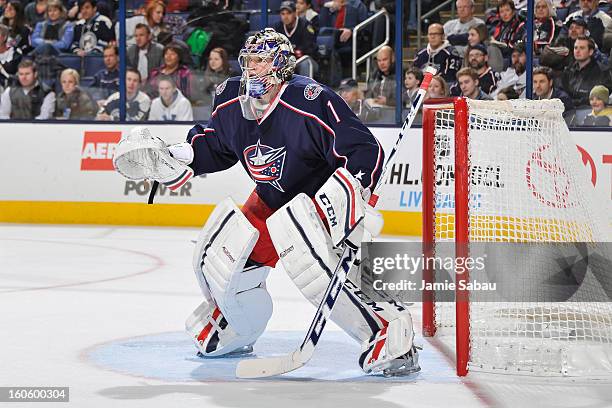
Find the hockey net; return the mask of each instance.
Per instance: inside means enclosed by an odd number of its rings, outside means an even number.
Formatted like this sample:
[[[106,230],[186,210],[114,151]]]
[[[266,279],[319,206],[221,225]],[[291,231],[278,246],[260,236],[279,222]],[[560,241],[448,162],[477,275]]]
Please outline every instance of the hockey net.
[[[427,101],[424,107],[423,130],[423,228],[425,255],[443,256],[445,251],[456,259],[471,255],[476,243],[492,243],[484,248],[492,253],[501,248],[500,243],[548,243],[548,246],[531,245],[521,256],[496,257],[496,279],[501,279],[508,296],[458,288],[452,301],[440,301],[434,292],[425,292],[423,306],[423,331],[426,336],[436,336],[456,351],[458,375],[465,375],[471,370],[537,375],[608,376],[612,374],[612,306],[607,295],[612,287],[612,271],[604,279],[585,273],[577,290],[565,301],[540,301],[540,283],[547,282],[560,272],[557,258],[550,255],[550,242],[561,251],[575,243],[586,243],[590,250],[609,240],[609,227],[604,211],[595,197],[593,186],[562,116],[563,106],[559,100],[474,101],[458,98]],[[491,282],[491,271],[470,269],[468,273],[451,277],[457,282]],[[424,279],[435,283],[449,274],[434,267],[424,269]],[[512,297],[520,293],[518,301]]]

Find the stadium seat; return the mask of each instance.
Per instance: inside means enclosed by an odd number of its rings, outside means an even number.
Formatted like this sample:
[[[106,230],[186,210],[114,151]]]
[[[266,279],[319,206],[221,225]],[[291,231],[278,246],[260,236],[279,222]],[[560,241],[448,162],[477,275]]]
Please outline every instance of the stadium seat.
[[[82,77],[80,82],[80,86],[83,88],[88,88],[92,86],[95,80],[93,77]]]
[[[582,126],[586,117],[590,112],[591,114],[592,108],[589,106],[580,106],[582,107],[578,107],[575,111],[574,116],[571,120],[571,126]]]
[[[58,57],[58,59],[60,64],[67,68],[72,68],[76,70],[77,70],[77,72],[81,73],[82,67],[82,62],[81,58],[77,55],[71,54],[63,54]]]
[[[256,10],[261,9],[261,1],[259,0],[243,0],[242,2],[242,6],[243,10]]]
[[[272,27],[281,20],[279,15],[278,14],[270,13],[272,14],[268,14],[268,26],[271,27]]]
[[[268,9],[274,14],[278,14],[282,0],[268,0]]]
[[[85,58],[84,71],[83,76],[94,76],[98,72],[105,69],[104,61],[102,56],[96,56],[88,56]]]
[[[194,120],[198,121],[207,120],[210,118],[211,112],[211,106],[193,106],[193,116]]]
[[[317,46],[319,54],[323,57],[328,57],[331,53],[334,48],[335,44],[335,34],[331,31],[324,31],[322,30],[316,39]]]
[[[144,5],[145,1],[143,0],[126,0],[125,4],[126,10],[136,10],[143,5]]]
[[[261,12],[255,12],[250,14],[249,19],[249,30],[252,31],[259,31],[261,26]]]
[[[229,61],[230,71],[237,73],[235,74],[240,74],[241,72],[241,68],[239,63],[237,59],[230,59]]]
[[[556,16],[558,20],[562,22],[565,21],[565,20],[569,14],[570,8],[566,7],[567,8],[557,8],[556,11]]]

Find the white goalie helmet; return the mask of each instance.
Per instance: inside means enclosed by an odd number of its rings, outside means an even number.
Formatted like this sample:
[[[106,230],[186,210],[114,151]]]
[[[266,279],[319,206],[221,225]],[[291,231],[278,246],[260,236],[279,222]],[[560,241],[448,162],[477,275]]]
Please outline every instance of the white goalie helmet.
[[[276,86],[290,79],[294,73],[296,61],[292,46],[287,37],[271,28],[266,28],[251,36],[247,39],[239,55],[239,61],[242,73],[239,95],[243,116],[249,120],[256,120],[261,118],[269,105],[270,99],[270,91]]]

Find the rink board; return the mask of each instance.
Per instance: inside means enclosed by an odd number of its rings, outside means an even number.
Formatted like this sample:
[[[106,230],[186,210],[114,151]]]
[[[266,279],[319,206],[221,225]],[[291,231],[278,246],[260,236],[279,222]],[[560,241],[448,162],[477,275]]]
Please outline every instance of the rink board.
[[[3,159],[0,163],[0,171],[3,176],[3,188],[0,194],[0,222],[31,223],[139,225],[176,226],[201,226],[217,202],[230,195],[239,204],[243,203],[255,185],[239,164],[226,171],[192,179],[175,194],[161,186],[156,197],[156,205],[145,205],[151,187],[148,183],[128,181],[113,171],[111,158],[115,147],[123,132],[129,132],[133,126],[114,124],[49,124],[39,125],[2,123],[0,127],[0,135],[11,140],[3,144]],[[378,207],[385,216],[384,234],[421,235],[421,129],[411,129],[389,175],[389,182],[383,190]],[[576,150],[585,164],[599,193],[612,214],[612,139],[608,132],[574,132],[573,136],[580,148]],[[183,141],[189,128],[185,125],[150,125],[152,133],[171,143]],[[399,128],[371,128],[387,152],[394,145]]]

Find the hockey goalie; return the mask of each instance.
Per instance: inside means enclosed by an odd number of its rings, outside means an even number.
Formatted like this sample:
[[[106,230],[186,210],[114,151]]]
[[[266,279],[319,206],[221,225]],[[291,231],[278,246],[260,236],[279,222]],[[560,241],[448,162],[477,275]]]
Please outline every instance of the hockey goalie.
[[[193,176],[226,170],[239,161],[257,186],[240,210],[230,197],[218,204],[199,234],[193,258],[193,266],[204,300],[186,320],[186,329],[203,358],[250,353],[272,315],[272,300],[266,288],[266,277],[279,262],[303,295],[318,307],[338,261],[341,248],[348,241],[357,244],[380,231],[375,220],[381,217],[366,203],[380,175],[385,155],[378,141],[353,113],[343,100],[330,89],[309,78],[293,74],[296,62],[290,42],[284,35],[267,28],[248,38],[239,55],[242,75],[225,81],[217,88],[212,115],[207,124],[197,124],[189,131],[186,142],[170,146],[140,126],[119,142],[114,159],[115,169],[127,178],[155,180],[175,191]],[[357,281],[357,268],[353,265],[330,318],[362,346],[362,353],[354,358],[365,372],[404,375],[419,370],[411,317],[408,311],[399,304],[365,300]]]

